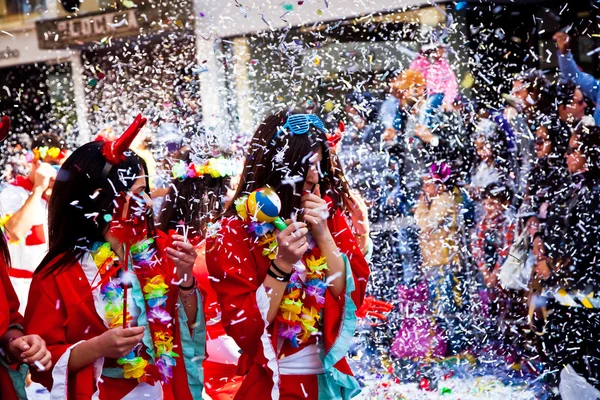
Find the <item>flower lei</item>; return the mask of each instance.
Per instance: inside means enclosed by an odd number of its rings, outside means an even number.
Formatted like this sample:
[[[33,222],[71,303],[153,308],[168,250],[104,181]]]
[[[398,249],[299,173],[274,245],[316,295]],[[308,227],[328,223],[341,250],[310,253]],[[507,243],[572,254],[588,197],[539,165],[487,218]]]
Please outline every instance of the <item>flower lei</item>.
[[[183,161],[176,162],[172,167],[172,176],[177,179],[196,178],[209,175],[213,178],[227,177],[236,175],[241,172],[240,163],[234,160],[228,159],[224,157],[220,157],[216,158],[211,158],[203,164],[188,163],[188,164]]]
[[[294,271],[286,287],[285,293],[282,299],[276,319],[278,323],[278,336],[289,341],[293,347],[298,347],[312,336],[318,334],[322,311],[325,303],[325,292],[327,288],[325,281],[325,273],[328,269],[325,257],[322,257],[316,244],[311,240],[309,244],[309,249],[300,262],[294,266]],[[258,239],[258,243],[263,247],[262,254],[272,260],[276,257],[278,247],[275,228],[272,224],[253,221],[246,208],[247,195],[236,200],[234,204],[239,217],[246,222],[248,232]]]
[[[60,160],[66,157],[67,151],[56,147],[40,146],[42,147],[37,147],[27,153],[26,158],[29,163],[35,160],[43,160],[47,156],[48,156],[54,159]]]
[[[131,255],[133,263],[133,268],[143,290],[146,307],[146,313],[154,347],[154,357],[149,360],[138,355],[133,351],[126,356],[118,359],[117,363],[123,367],[125,378],[151,383],[157,379],[167,384],[172,378],[172,369],[178,356],[173,350],[173,333],[170,327],[172,318],[168,311],[164,308],[168,298],[167,294],[169,287],[165,282],[165,277],[157,267],[160,263],[153,238],[147,238],[131,246]],[[113,278],[101,286],[101,292],[105,307],[105,318],[110,329],[123,326],[125,295],[122,278]],[[111,248],[109,243],[95,243],[92,249],[92,255],[94,262],[101,273],[105,272],[118,258]],[[127,322],[132,321],[128,311],[126,316]],[[138,354],[149,354],[144,351]]]

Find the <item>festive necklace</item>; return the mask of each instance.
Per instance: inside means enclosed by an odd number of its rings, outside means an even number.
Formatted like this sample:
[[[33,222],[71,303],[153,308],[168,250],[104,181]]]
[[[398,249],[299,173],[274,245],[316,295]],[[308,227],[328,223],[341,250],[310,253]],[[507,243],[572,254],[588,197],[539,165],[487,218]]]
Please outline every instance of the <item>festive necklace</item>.
[[[136,379],[140,382],[146,382],[151,384],[159,380],[167,384],[172,378],[172,369],[178,356],[173,350],[173,333],[171,327],[172,317],[165,308],[169,287],[165,282],[165,277],[154,239],[147,238],[131,246],[132,269],[140,284],[144,294],[146,317],[152,340],[152,348],[136,352],[135,350],[126,356],[118,359],[117,363],[123,367],[125,379]],[[128,325],[132,318],[126,307],[126,290],[128,265],[123,271],[127,272],[120,278],[112,278],[101,287],[102,298],[105,304],[105,316],[109,329]],[[98,243],[92,247],[92,257],[101,275],[105,273],[110,266],[119,260],[109,243]]]
[[[276,319],[278,323],[278,337],[289,341],[293,347],[298,347],[312,336],[318,334],[320,327],[321,314],[325,303],[325,291],[327,287],[325,280],[325,273],[328,269],[325,257],[322,256],[312,237],[309,241],[309,250],[304,255],[299,263],[295,264],[293,273],[286,287],[285,293],[280,304]],[[246,208],[247,195],[235,201],[236,210],[240,218],[245,222],[249,234],[257,238],[259,245],[263,247],[262,255],[272,260],[276,258],[278,246],[274,224],[253,221]]]

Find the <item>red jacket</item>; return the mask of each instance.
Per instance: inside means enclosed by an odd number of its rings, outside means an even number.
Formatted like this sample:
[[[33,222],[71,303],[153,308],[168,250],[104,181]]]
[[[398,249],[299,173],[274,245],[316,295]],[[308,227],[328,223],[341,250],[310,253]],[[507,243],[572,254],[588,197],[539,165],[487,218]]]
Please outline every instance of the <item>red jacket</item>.
[[[43,385],[50,390],[54,384],[52,375],[61,356],[76,343],[96,337],[107,331],[103,321],[96,311],[90,285],[79,262],[49,275],[35,273],[32,283],[25,318],[26,332],[40,335],[46,342],[47,348],[52,354],[53,368],[48,371],[40,372],[34,369],[31,371],[33,380]],[[173,284],[172,274],[175,267],[163,251],[169,242],[167,236],[161,233],[157,238],[157,247],[167,261],[165,265],[166,283],[173,286],[168,292],[169,297],[166,308],[173,318],[175,351],[179,354],[173,372],[173,379],[169,385],[164,387],[165,399],[192,399],[187,382],[187,375],[181,351],[181,344],[176,306],[178,297],[178,289]],[[75,373],[67,372],[61,376],[66,385],[67,399],[72,400],[89,400],[97,390],[97,381],[95,375],[94,365],[90,365]],[[120,399],[136,387],[138,383],[136,379],[114,379],[102,376],[100,399]]]
[[[247,375],[237,397],[242,399],[250,387],[254,387],[251,393],[264,392],[264,399],[270,399],[273,386],[273,361],[269,362],[276,344],[276,335],[272,335],[274,323],[267,328],[271,343],[265,340],[265,325],[257,300],[257,294],[266,276],[270,263],[269,258],[262,255],[263,247],[259,246],[255,240],[249,236],[242,220],[238,217],[222,218],[220,231],[214,236],[207,239],[207,267],[212,278],[211,283],[217,294],[222,311],[222,322],[227,334],[234,338],[242,351],[238,366],[238,374]],[[358,309],[364,299],[369,272],[369,267],[343,215],[338,210],[328,222],[329,228],[332,233],[338,247],[348,258],[352,271],[355,288],[351,298]],[[344,296],[336,300],[327,289],[323,321],[323,335],[326,354],[339,337],[345,303]],[[334,367],[344,374],[352,375],[352,373],[344,357]],[[260,391],[256,390],[256,385],[263,387]]]
[[[18,311],[20,304],[9,277],[8,268],[4,261],[0,256],[0,336],[4,335],[11,326],[18,325],[23,326],[23,318]],[[17,395],[8,371],[4,368],[0,367],[0,400],[8,400],[17,399]],[[11,367],[16,367],[16,365]]]

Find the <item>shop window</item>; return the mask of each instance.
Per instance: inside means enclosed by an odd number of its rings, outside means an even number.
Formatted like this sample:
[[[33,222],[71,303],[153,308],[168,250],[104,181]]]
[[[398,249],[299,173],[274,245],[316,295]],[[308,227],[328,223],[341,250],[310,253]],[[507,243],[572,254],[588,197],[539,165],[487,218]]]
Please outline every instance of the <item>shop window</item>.
[[[0,17],[4,19],[19,19],[35,14],[39,14],[46,10],[46,0],[0,0]]]

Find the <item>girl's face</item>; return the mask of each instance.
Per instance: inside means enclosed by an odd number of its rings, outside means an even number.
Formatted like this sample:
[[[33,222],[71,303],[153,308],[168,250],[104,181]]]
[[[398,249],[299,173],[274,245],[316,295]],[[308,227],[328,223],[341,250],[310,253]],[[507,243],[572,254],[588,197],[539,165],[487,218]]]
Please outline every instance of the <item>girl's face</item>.
[[[529,105],[532,101],[530,97],[529,89],[527,83],[520,80],[514,80],[513,86],[511,94],[516,98],[520,105]]]
[[[492,157],[492,151],[491,147],[483,137],[480,137],[475,140],[476,155],[482,160],[486,161],[491,159]]]
[[[423,191],[427,196],[431,197],[435,197],[439,192],[439,185],[432,179],[428,176],[425,176],[423,182]]]
[[[566,160],[568,169],[571,174],[575,174],[586,170],[586,159],[581,147],[582,147],[577,135],[572,135],[569,141],[569,146],[568,150],[566,154]]]
[[[534,145],[535,150],[538,158],[542,158],[549,155],[551,151],[552,147],[551,141],[550,141],[547,128],[542,126],[536,130],[536,139]]]
[[[497,199],[493,198],[485,198],[483,201],[483,206],[486,217],[490,219],[494,219],[498,217],[504,213],[508,209],[508,204],[506,204]]]
[[[322,148],[319,148],[317,152],[313,153],[309,160],[310,167],[305,180],[303,188],[303,193],[308,192],[312,192],[314,185],[318,184],[320,180],[320,177],[323,171],[320,171],[320,164],[323,158]]]
[[[115,207],[105,235],[110,242],[109,236],[113,238],[120,244],[127,243],[134,243],[143,239],[147,234],[152,216],[152,202],[146,191],[146,182],[145,173],[142,169],[141,175],[135,178],[134,182],[130,189],[126,192],[121,192],[115,199]]]

